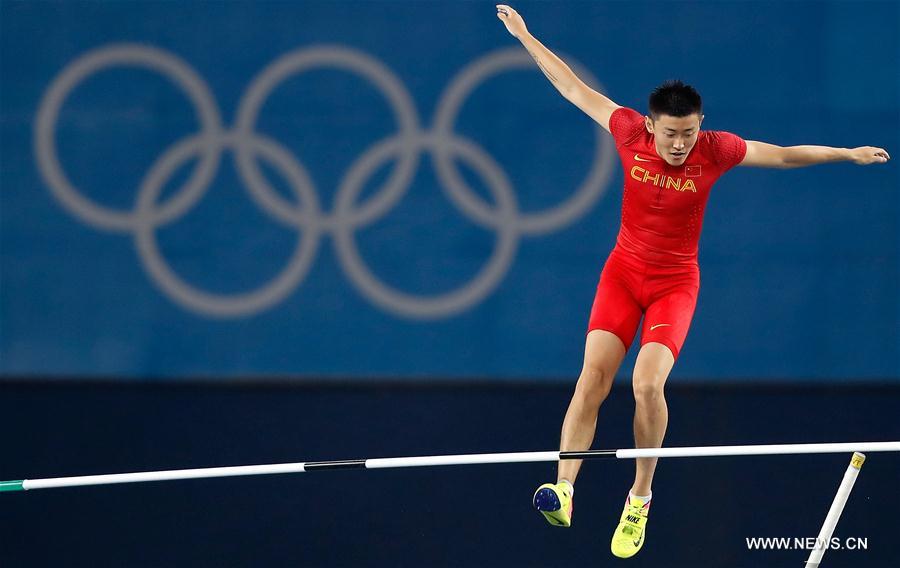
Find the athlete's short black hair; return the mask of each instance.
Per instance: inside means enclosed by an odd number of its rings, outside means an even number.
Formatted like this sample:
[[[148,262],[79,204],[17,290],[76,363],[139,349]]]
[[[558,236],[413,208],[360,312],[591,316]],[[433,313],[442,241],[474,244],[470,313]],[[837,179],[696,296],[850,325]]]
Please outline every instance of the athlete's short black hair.
[[[683,117],[695,113],[702,115],[702,101],[699,92],[691,86],[686,84],[679,80],[668,80],[653,90],[649,98],[649,110],[654,120],[663,114],[675,117]]]

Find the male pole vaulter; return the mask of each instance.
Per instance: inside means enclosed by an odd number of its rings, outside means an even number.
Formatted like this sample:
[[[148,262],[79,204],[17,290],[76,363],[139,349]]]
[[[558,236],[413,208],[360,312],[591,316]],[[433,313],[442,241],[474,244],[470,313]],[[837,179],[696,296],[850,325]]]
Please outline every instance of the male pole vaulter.
[[[815,146],[784,147],[743,139],[728,132],[700,131],[703,116],[700,95],[694,88],[679,81],[666,81],[650,94],[648,117],[618,104],[584,84],[568,66],[529,33],[521,16],[509,6],[497,5],[497,15],[510,33],[522,43],[553,86],[566,98],[612,134],[625,174],[621,224],[616,243],[603,268],[590,314],[583,366],[562,426],[560,450],[587,450],[594,439],[599,408],[609,393],[614,378],[641,321],[641,345],[633,372],[633,390],[636,404],[633,426],[636,447],[660,447],[667,427],[668,414],[664,394],[665,383],[688,333],[699,289],[698,246],[704,212],[710,190],[719,177],[734,166],[789,168],[838,161],[851,161],[860,165],[886,163],[890,158],[886,150],[872,146],[850,149]],[[656,459],[636,459],[636,475],[610,546],[614,555],[625,558],[635,555],[644,544]],[[557,483],[540,485],[533,498],[534,505],[552,525],[571,526],[574,484],[582,460],[560,460]]]

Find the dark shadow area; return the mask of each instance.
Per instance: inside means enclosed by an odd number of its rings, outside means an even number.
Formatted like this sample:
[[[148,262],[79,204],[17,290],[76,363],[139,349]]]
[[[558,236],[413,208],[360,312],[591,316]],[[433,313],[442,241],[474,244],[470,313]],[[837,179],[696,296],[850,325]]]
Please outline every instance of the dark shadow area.
[[[541,483],[555,478],[554,463],[330,472],[45,490],[2,494],[0,566],[98,566],[553,566],[616,566],[623,563],[609,555],[609,540],[632,476],[631,462],[587,463],[578,482],[573,528],[550,528],[530,507],[531,492]],[[123,384],[74,381],[40,382],[8,380],[0,384],[0,427],[5,436],[0,480],[182,468],[356,458],[555,449],[572,386],[526,385],[362,383]],[[669,459],[659,465],[646,547],[628,566],[801,566],[808,553],[801,550],[751,551],[744,540],[753,537],[815,537],[850,459],[849,455],[796,456]],[[671,417],[666,446],[900,440],[900,388],[893,386],[759,386],[748,385],[671,385],[667,393]],[[899,564],[892,511],[900,509],[896,483],[900,475],[900,455],[870,453],[834,536],[868,538],[866,551],[829,551],[822,566]],[[632,396],[627,385],[619,385],[601,411],[596,448],[631,447]]]

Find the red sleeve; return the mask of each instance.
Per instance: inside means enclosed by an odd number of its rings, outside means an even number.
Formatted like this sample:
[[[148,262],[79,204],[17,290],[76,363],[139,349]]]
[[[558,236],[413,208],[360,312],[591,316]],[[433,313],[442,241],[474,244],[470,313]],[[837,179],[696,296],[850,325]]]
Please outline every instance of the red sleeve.
[[[739,164],[744,158],[746,154],[746,142],[740,137],[732,133],[719,131],[714,131],[709,133],[714,156],[716,161],[724,172]]]
[[[631,108],[623,107],[619,107],[611,114],[609,124],[611,133],[615,140],[617,145],[621,145],[626,143],[636,137],[636,135],[644,129],[644,117],[639,113]]]

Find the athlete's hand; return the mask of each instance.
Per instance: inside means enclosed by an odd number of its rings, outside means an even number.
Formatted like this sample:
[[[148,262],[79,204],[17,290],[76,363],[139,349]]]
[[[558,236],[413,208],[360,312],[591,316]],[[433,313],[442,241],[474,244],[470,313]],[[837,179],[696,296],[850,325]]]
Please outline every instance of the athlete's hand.
[[[511,6],[500,4],[502,5],[496,5],[497,11],[497,17],[503,22],[510,34],[520,40],[523,35],[528,32],[523,19]]]
[[[886,163],[890,158],[890,157],[887,151],[881,148],[875,147],[859,147],[851,150],[851,158],[854,163],[860,165],[867,165],[877,163]]]

